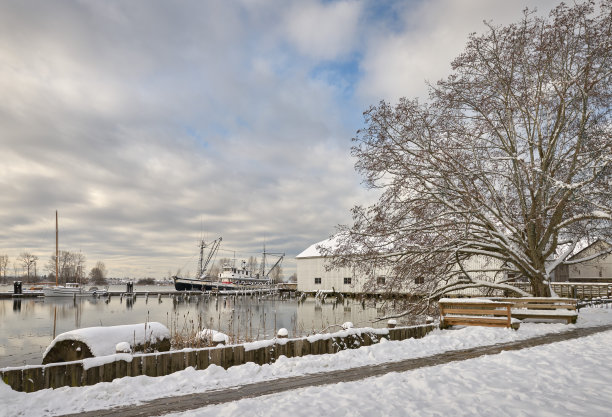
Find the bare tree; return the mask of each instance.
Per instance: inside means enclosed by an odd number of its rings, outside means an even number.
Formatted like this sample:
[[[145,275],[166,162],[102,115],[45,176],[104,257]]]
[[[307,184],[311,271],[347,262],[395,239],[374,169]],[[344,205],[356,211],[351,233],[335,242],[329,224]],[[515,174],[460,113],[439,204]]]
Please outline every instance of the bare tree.
[[[8,266],[9,260],[9,259],[8,255],[4,254],[5,255],[0,255],[0,275],[2,278],[3,282],[7,281],[6,280],[6,274]]]
[[[35,255],[28,252],[22,252],[19,256],[18,260],[26,271],[27,271],[27,277],[29,280],[30,276],[30,272],[34,270],[35,270],[36,263],[38,259],[39,258]]]
[[[270,271],[269,276],[272,282],[275,283],[279,283],[283,282],[283,277],[284,277],[282,268],[279,264]]]
[[[394,291],[417,282],[432,298],[450,290],[481,287],[515,290],[506,282],[519,276],[530,281],[536,296],[550,296],[549,278],[552,271],[576,252],[582,243],[611,238],[612,130],[611,112],[612,44],[612,0],[603,0],[597,6],[591,1],[569,7],[562,4],[550,12],[548,18],[540,18],[526,10],[522,21],[502,28],[488,24],[484,35],[470,35],[465,51],[452,62],[452,75],[430,87],[430,100],[426,103],[402,98],[395,107],[384,101],[364,112],[366,127],[358,132],[351,152],[357,159],[356,169],[364,175],[367,186],[381,190],[380,200],[370,208],[354,207],[352,226],[341,226],[337,246],[323,251],[335,257],[334,266],[358,266],[369,278],[368,284],[375,288],[377,271],[387,271],[386,289]]]
[[[253,256],[250,256],[247,262],[247,269],[253,276],[256,272],[257,273],[259,265],[257,258]]]
[[[85,276],[85,266],[86,258],[84,254],[80,252],[63,251],[59,251],[58,265],[59,273],[59,282],[64,283],[71,281],[82,281]],[[54,252],[50,258],[45,268],[48,271],[49,275],[55,275],[55,261],[56,257]]]
[[[108,283],[106,278],[107,274],[106,268],[104,262],[98,261],[95,267],[92,268],[89,274],[90,283],[97,285],[107,285]]]

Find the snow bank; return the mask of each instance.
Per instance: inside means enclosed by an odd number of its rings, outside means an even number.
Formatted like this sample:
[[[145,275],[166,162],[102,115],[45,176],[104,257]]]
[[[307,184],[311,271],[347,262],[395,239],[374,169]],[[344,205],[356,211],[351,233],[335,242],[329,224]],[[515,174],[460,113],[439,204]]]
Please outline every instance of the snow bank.
[[[197,333],[196,338],[205,343],[210,345],[214,342],[218,343],[222,342],[227,345],[229,344],[229,336],[216,330],[210,329],[203,329]]]
[[[138,324],[114,326],[81,328],[60,334],[52,341],[43,354],[43,359],[49,355],[63,342],[78,342],[79,346],[74,349],[78,350],[83,348],[82,344],[89,349],[90,352],[93,357],[112,355],[116,354],[116,346],[123,341],[129,343],[132,350],[139,346],[147,344],[153,345],[165,340],[170,340],[170,332],[165,326],[157,322],[151,322]]]

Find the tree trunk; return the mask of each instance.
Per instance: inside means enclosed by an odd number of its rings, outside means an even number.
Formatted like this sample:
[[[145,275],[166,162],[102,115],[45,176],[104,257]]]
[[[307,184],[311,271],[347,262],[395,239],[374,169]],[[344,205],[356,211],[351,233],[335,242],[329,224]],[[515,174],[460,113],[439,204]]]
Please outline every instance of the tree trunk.
[[[536,297],[550,297],[551,295],[550,288],[548,284],[545,284],[543,279],[539,278],[534,278],[530,279],[533,291],[533,295]]]

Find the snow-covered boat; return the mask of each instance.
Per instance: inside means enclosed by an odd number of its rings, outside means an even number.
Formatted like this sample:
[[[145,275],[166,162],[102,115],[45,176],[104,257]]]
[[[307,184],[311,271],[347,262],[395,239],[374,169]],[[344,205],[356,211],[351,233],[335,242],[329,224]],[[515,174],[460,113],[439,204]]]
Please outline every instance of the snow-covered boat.
[[[72,297],[76,296],[78,297],[99,296],[106,295],[109,291],[106,289],[99,289],[96,287],[92,287],[87,290],[82,287],[79,283],[67,283],[63,286],[57,286],[47,287],[43,288],[43,293],[45,297]]]

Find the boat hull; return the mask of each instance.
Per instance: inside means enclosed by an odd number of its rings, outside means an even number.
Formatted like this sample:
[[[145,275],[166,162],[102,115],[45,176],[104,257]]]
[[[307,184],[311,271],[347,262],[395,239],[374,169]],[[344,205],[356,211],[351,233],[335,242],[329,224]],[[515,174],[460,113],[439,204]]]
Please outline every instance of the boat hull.
[[[205,280],[190,279],[174,277],[174,283],[176,291],[219,291],[234,290],[238,288],[235,284],[229,283],[223,283]]]
[[[99,296],[107,294],[107,291],[104,290],[90,291],[85,290],[78,288],[52,287],[48,288],[43,288],[43,293],[45,297],[86,297]]]

